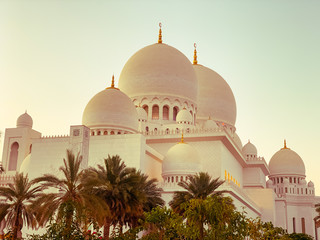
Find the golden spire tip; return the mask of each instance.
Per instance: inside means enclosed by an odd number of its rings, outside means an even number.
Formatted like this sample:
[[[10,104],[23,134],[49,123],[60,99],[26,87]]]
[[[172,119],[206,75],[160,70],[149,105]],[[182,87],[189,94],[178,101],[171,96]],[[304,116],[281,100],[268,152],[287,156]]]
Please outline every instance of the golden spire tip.
[[[115,87],[114,80],[114,75],[113,73],[112,78],[111,86],[106,88],[107,89],[115,89],[119,90],[119,89]]]
[[[179,143],[184,143],[184,140],[183,133],[182,131],[181,142]]]
[[[195,42],[194,45],[194,57],[193,64],[196,65],[197,65],[198,61],[197,63],[197,52],[196,48],[197,46]]]
[[[111,87],[114,88],[114,73],[112,76],[112,80]]]
[[[160,27],[159,30],[158,43],[162,43],[162,29],[161,31],[162,25],[160,21],[159,26]]]
[[[284,147],[281,149],[290,149],[287,147],[286,140],[286,139],[284,139]]]

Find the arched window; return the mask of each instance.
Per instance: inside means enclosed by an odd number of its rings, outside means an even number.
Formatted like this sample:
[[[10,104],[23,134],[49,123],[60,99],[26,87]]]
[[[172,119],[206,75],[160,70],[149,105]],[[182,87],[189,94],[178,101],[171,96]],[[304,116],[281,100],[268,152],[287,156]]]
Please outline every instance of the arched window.
[[[176,117],[178,113],[179,109],[178,107],[174,107],[173,110],[173,120],[176,121]]]
[[[303,232],[305,234],[306,233],[305,228],[305,218],[301,218],[302,234]]]
[[[150,131],[149,130],[149,127],[147,125],[146,127],[146,132]]]
[[[166,134],[169,134],[169,128],[166,129]]]
[[[11,171],[16,171],[17,167],[18,154],[19,144],[16,142],[14,142],[11,146],[10,156],[9,161],[9,166],[8,170]]]
[[[94,130],[93,132],[92,130],[91,135],[94,136],[95,134]]]
[[[101,131],[99,131],[98,130],[97,135],[101,135]]]
[[[167,106],[163,106],[163,120],[169,120],[169,107]]]
[[[121,133],[119,130],[117,134],[120,135]]]
[[[145,110],[147,114],[148,117],[148,105],[144,105],[143,108]]]
[[[106,131],[104,131],[104,135],[108,135],[108,132]]]
[[[154,120],[158,120],[159,118],[159,106],[158,105],[154,105],[152,108],[152,119]]]
[[[296,227],[295,218],[293,218],[293,230],[294,234],[296,231]]]
[[[112,132],[111,130],[110,135],[114,135],[115,134],[113,130]]]

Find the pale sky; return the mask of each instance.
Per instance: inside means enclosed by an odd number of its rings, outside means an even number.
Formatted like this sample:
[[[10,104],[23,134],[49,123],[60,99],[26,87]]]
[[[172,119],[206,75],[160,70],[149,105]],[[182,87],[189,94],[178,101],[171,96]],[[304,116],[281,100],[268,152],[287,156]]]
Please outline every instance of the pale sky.
[[[316,0],[242,0],[164,1],[138,0],[134,1],[80,0],[71,1],[37,0],[0,0],[0,131],[4,132],[5,128],[15,127],[16,119],[27,110],[34,120],[34,129],[45,135],[61,135],[68,134],[70,125],[81,124],[82,113],[89,99],[110,84],[112,73],[118,78],[125,63],[136,51],[157,41],[158,25],[162,21],[163,31],[163,42],[177,48],[192,60],[193,52],[193,43],[197,42],[198,62],[216,71],[228,82],[234,93],[237,104],[237,116],[236,127],[243,144],[250,140],[258,148],[258,155],[265,157],[267,163],[274,153],[283,147],[283,140],[287,138],[287,145],[301,156],[305,163],[307,179],[315,182],[316,191],[320,194],[319,162],[320,134],[319,84],[320,70],[319,66],[320,58],[320,2]]]

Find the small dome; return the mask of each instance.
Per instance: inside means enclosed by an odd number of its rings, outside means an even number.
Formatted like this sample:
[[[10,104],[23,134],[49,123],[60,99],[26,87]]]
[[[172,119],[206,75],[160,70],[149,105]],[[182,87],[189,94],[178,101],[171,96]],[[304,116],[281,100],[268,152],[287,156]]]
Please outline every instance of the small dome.
[[[300,181],[300,185],[306,185],[307,183],[305,179],[301,179]]]
[[[30,115],[26,112],[25,113],[19,116],[17,120],[16,126],[19,128],[20,127],[27,127],[32,128],[33,124],[33,121]]]
[[[141,107],[139,106],[135,109],[137,110],[138,118],[140,121],[146,122],[147,120],[147,112]]]
[[[292,174],[296,175],[305,176],[305,168],[304,163],[300,156],[297,153],[290,149],[285,147],[280,150],[273,155],[269,163],[270,176],[271,175],[292,175]]]
[[[197,101],[198,84],[196,76],[191,63],[187,57],[178,50],[166,44],[160,43],[162,44],[157,43],[143,48],[134,54],[126,63],[121,73],[119,80],[119,88],[130,97],[145,96],[149,95],[154,96],[169,96],[180,97],[191,101],[195,104]]]
[[[162,165],[162,176],[174,174],[194,174],[200,171],[201,171],[201,164],[200,157],[196,149],[188,144],[184,143],[178,143],[169,149],[167,153],[164,158]]]
[[[214,120],[234,126],[236,121],[236,115],[237,111],[236,106],[236,102],[232,91],[230,87],[226,81],[218,74],[214,71],[208,68],[201,65],[193,65],[198,81],[198,106],[197,119],[204,119],[209,116],[213,116]]]
[[[213,129],[218,128],[218,126],[214,120],[210,118],[204,122],[203,127],[205,129]]]
[[[314,187],[314,183],[311,181],[308,182],[308,187]]]
[[[273,182],[270,178],[266,183],[267,187],[270,188],[273,186]]]
[[[30,164],[31,154],[28,154],[22,162],[22,164],[21,164],[19,172],[21,173],[23,172],[24,174],[28,174],[28,173],[30,169]]]
[[[176,117],[176,122],[179,123],[186,123],[190,124],[194,121],[193,120],[192,116],[190,112],[184,108],[181,110],[180,110]]]
[[[126,130],[132,132],[136,132],[138,128],[138,115],[135,107],[133,103],[130,98],[118,89],[114,88],[107,88],[97,94],[90,100],[85,109],[83,113],[82,124],[90,128],[109,128]]]
[[[257,156],[257,149],[249,140],[248,143],[243,146],[242,151],[245,156]]]

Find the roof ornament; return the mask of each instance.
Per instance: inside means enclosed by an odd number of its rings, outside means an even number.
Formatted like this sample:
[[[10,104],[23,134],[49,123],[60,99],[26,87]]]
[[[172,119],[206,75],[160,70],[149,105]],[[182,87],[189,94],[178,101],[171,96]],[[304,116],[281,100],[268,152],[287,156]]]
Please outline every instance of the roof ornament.
[[[180,143],[184,143],[183,131],[182,133],[181,139]]]
[[[197,63],[197,52],[196,48],[197,46],[195,42],[194,45],[194,57],[193,64],[196,65],[197,65],[198,61]]]
[[[114,88],[114,75],[113,73],[112,78],[111,88]]]
[[[286,139],[284,139],[284,147],[281,149],[289,149],[286,144]]]
[[[159,26],[159,30],[158,43],[162,43],[162,29],[161,31],[162,25],[160,21]]]
[[[119,90],[119,89],[115,87],[114,80],[114,73],[112,76],[112,80],[111,87],[105,88],[108,89],[115,89]]]

